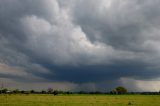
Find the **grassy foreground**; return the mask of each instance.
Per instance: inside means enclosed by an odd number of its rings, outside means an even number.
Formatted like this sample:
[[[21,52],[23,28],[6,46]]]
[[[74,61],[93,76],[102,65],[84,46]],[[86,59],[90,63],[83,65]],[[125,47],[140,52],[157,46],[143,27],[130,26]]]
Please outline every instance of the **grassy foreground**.
[[[60,95],[56,96],[52,95],[34,95],[32,94],[28,95],[24,95],[17,94],[13,95],[0,95],[0,106],[160,106],[160,95]]]

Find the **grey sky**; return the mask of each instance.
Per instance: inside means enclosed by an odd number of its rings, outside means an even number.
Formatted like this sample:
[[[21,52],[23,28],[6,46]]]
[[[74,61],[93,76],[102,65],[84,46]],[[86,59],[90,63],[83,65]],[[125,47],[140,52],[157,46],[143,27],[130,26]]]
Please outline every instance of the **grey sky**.
[[[1,83],[6,83],[6,86],[15,88],[17,87],[23,89],[33,89],[46,89],[49,85],[56,89],[69,89],[73,90],[77,89],[88,90],[109,90],[120,85],[127,87],[130,91],[134,90],[139,91],[150,91],[159,90],[160,78],[159,64],[160,62],[160,37],[159,33],[160,25],[160,1],[158,0],[89,0],[35,0],[0,0],[0,77]]]

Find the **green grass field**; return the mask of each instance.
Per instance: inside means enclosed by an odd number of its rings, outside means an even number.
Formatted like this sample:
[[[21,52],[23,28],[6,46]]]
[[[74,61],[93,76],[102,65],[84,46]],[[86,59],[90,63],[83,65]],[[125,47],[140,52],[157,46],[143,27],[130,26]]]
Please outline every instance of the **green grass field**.
[[[34,94],[24,95],[17,94],[15,95],[0,95],[0,106],[160,106],[160,95],[60,95],[56,96],[52,95],[32,95]]]

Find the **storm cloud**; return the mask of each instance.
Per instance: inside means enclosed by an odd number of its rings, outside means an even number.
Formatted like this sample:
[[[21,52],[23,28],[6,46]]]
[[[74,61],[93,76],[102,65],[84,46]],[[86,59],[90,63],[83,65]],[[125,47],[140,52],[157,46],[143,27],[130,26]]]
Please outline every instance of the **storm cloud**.
[[[160,57],[160,20],[160,13],[159,0],[114,0],[60,0],[0,0],[0,78],[2,83],[6,83],[7,86],[16,88],[16,83],[19,88],[24,89],[24,86],[36,89],[36,83],[38,89],[40,88],[44,89],[53,85],[55,89],[59,88],[75,90],[75,89],[90,90],[109,90],[117,86],[122,85],[126,87],[130,90],[142,91],[147,90],[151,91],[160,89],[158,85],[160,82],[160,73],[159,69]],[[148,89],[145,89],[147,85]]]

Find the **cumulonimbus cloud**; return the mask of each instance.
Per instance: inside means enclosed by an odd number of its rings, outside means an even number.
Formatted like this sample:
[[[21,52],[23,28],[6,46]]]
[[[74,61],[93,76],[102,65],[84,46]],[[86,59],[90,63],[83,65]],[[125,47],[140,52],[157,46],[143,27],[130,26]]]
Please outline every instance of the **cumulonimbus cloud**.
[[[130,78],[142,80],[158,80],[160,73],[158,63],[160,62],[159,55],[160,51],[159,44],[160,46],[159,30],[160,26],[159,19],[160,18],[159,7],[160,2],[157,0],[152,1],[148,0],[133,0],[135,1],[127,0],[100,0],[76,0],[78,1],[70,0],[65,1],[61,0],[19,0],[0,0],[0,63],[8,67],[19,67],[18,69],[27,74],[32,74],[35,78],[40,77],[39,81],[45,80],[46,81],[62,81],[78,83],[84,85],[81,83],[93,83],[101,85],[100,82],[105,82],[113,86],[120,84],[123,84],[119,80],[122,78]],[[5,73],[2,66],[0,76]],[[28,81],[26,77],[24,81]],[[11,77],[12,79],[16,78]]]

